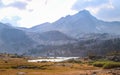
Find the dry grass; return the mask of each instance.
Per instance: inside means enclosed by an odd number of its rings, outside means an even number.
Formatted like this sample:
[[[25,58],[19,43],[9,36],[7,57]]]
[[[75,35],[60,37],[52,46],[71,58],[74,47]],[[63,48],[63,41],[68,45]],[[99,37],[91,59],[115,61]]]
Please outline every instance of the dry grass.
[[[83,64],[71,63],[54,63],[50,62],[42,63],[30,63],[26,61],[28,60],[21,58],[8,58],[6,59],[0,59],[0,75],[17,75],[17,73],[21,72],[26,74],[24,75],[56,75],[60,74],[63,75],[67,73],[68,73],[72,74],[70,72],[82,70],[96,69],[98,69],[92,66],[88,66]]]
[[[100,73],[104,73],[99,71],[103,71],[99,68],[97,68],[86,64],[72,63],[66,63],[68,62],[62,63],[53,63],[49,62],[43,63],[30,63],[26,61],[28,60],[21,58],[10,58],[8,59],[0,59],[0,75],[85,75],[87,73],[88,75],[92,75],[90,74],[94,72],[99,72],[97,71],[101,72],[96,75],[104,75],[106,74],[102,74]],[[17,66],[26,66],[28,67],[24,67],[20,68]],[[105,75],[109,75],[111,74],[107,74]]]

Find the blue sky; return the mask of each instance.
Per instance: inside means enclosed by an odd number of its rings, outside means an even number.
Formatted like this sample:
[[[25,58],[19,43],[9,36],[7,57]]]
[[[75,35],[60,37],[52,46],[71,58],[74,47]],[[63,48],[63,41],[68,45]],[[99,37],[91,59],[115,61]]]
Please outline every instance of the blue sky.
[[[59,19],[60,18],[70,14],[71,15],[72,15],[84,9],[89,10],[91,14],[99,19],[101,19],[107,21],[120,21],[120,1],[118,0],[0,0],[0,22],[6,23],[10,23],[14,26],[27,27],[32,27],[32,26],[40,24],[46,22],[53,22]]]

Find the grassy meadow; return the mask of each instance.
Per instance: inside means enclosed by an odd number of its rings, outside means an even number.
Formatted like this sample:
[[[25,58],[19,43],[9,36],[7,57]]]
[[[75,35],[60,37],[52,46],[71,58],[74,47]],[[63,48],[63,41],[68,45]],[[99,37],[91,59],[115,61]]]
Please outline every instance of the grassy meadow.
[[[89,62],[74,61],[58,62],[57,63],[53,62],[41,62],[37,63],[27,62],[27,59],[25,58],[10,58],[6,57],[8,58],[0,58],[0,75],[92,75],[93,73],[97,73],[97,75],[110,75],[112,74],[107,74],[108,71],[109,73],[109,69],[105,69],[108,62],[97,61],[93,62],[90,65]],[[120,64],[119,62],[117,62],[115,63],[114,61],[115,65],[118,64]],[[119,73],[119,70],[116,70],[117,73]],[[108,63],[113,63],[112,61]],[[108,67],[111,68],[113,67]],[[104,71],[106,72],[101,72]]]

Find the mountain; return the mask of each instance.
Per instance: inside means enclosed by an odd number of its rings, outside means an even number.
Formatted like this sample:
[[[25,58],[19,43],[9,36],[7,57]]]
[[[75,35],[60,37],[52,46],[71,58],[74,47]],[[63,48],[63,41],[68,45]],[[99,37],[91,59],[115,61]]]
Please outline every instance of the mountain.
[[[32,31],[37,32],[43,32],[47,31],[56,30],[64,33],[68,35],[76,37],[76,36],[81,34],[82,33],[108,33],[115,34],[113,33],[118,34],[120,34],[120,29],[119,31],[120,27],[120,22],[107,22],[100,20],[99,20],[90,14],[89,11],[85,10],[81,11],[74,15],[69,15],[65,17],[63,17],[56,21],[52,23],[45,23],[31,28],[30,31],[32,28]]]
[[[56,21],[52,23],[47,22],[33,27],[32,28],[28,28],[14,27],[7,24],[0,23],[0,52],[2,52],[22,54],[37,56],[85,56],[89,54],[89,53],[93,53],[99,55],[106,55],[111,52],[117,51],[119,54],[120,46],[119,48],[120,40],[120,22],[107,22],[100,20],[99,20],[90,14],[89,11],[85,10],[83,10],[74,15],[69,15],[65,17],[63,17]]]
[[[32,32],[28,32],[27,35],[33,40],[40,45],[60,45],[64,44],[73,43],[77,41],[77,40],[59,31],[45,31],[47,32],[40,33]]]
[[[37,25],[29,29],[29,31],[30,31],[34,32],[32,31],[37,32],[42,31],[43,33],[43,31],[48,29],[49,31],[49,25],[50,27],[51,23],[47,22],[39,25]],[[41,28],[43,29],[40,29]]]
[[[65,34],[58,31],[52,31],[40,33],[27,32],[29,31],[25,30],[25,28],[18,28],[14,27],[1,23],[0,24],[0,52],[16,53],[23,54],[21,53],[26,53],[29,49],[34,48],[38,45],[61,45],[75,42],[76,40],[71,37],[70,37]]]
[[[28,37],[24,31],[17,29],[14,28],[14,27],[6,25],[7,24],[0,23],[0,52],[4,52],[17,53],[23,53],[27,51],[27,49],[31,48],[29,46],[34,44],[34,41],[33,41]]]
[[[1,23],[0,24],[0,30],[4,29],[5,28],[13,28],[11,26]]]
[[[104,37],[102,37],[100,36],[99,39],[97,38],[92,39],[80,40],[78,42],[65,44],[63,45],[39,45],[35,48],[31,48],[28,52],[28,55],[39,56],[63,56],[67,57],[68,55],[68,57],[73,56],[79,56],[81,57],[86,56],[90,54],[99,55],[105,56],[106,55],[114,53],[112,52],[116,52],[120,53],[120,45],[119,47],[120,42],[120,38],[115,38],[103,39],[108,37],[108,34],[100,34],[100,35],[104,35]]]
[[[73,40],[74,40],[74,39],[68,36],[63,33],[62,33],[59,31],[46,31],[48,32],[44,32],[39,35],[41,35],[40,39],[45,40],[58,41],[63,40],[64,41],[69,40],[67,41]]]

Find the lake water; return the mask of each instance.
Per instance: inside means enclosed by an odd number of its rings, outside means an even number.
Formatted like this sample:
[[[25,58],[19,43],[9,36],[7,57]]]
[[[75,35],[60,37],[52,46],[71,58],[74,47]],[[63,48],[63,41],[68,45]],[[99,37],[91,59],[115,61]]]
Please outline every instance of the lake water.
[[[28,62],[60,62],[71,59],[76,59],[80,57],[47,57],[45,58],[41,57],[36,58],[38,59],[28,60]]]

